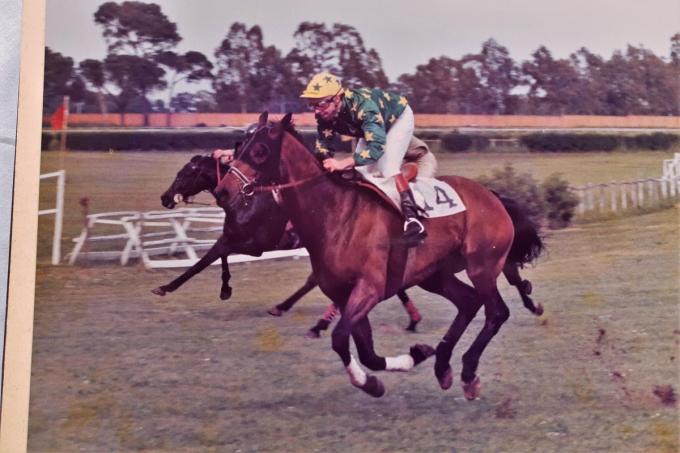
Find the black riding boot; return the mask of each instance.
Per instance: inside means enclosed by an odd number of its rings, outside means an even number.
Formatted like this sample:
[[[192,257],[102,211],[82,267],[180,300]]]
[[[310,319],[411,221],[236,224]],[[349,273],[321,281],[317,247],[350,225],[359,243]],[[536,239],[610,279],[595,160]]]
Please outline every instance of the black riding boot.
[[[418,208],[416,204],[411,190],[407,189],[400,193],[401,199],[401,204],[402,212],[405,218],[404,231],[402,238],[407,247],[414,247],[419,245],[423,242],[427,235],[424,227],[417,217]]]

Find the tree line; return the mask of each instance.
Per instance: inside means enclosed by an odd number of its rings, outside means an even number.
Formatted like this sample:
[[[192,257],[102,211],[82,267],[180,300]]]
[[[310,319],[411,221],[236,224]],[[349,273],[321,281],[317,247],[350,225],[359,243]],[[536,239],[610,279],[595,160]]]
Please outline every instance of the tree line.
[[[232,24],[210,58],[198,51],[178,52],[176,47],[182,39],[176,24],[165,15],[157,4],[127,1],[102,3],[94,15],[94,21],[100,27],[108,53],[102,60],[88,59],[78,62],[48,47],[45,51],[44,113],[53,112],[65,94],[71,98],[71,111],[106,113],[151,112],[258,112],[266,109],[272,112],[303,111],[306,107],[297,97],[313,73],[327,70],[341,77],[346,85],[387,88],[405,94],[417,113],[493,114],[680,115],[680,32],[670,38],[670,54],[665,58],[648,49],[629,45],[624,51],[615,51],[608,59],[593,53],[584,46],[565,58],[555,58],[545,46],[540,46],[527,61],[515,62],[505,47],[492,38],[483,42],[479,53],[466,55],[459,59],[443,56],[433,58],[391,82],[385,74],[378,51],[366,46],[359,32],[351,25],[302,22],[294,31],[294,47],[286,54],[273,45],[265,46],[261,28],[237,22]],[[193,92],[176,92],[179,82],[196,83],[211,87]]]

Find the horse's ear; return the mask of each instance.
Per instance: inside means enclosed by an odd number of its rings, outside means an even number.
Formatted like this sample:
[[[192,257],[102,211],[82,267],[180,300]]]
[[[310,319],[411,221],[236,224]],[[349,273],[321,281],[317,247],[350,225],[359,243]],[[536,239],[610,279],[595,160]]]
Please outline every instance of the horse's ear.
[[[278,139],[286,128],[290,126],[292,118],[292,113],[289,112],[284,116],[280,122],[275,122],[269,134],[272,139]]]
[[[194,155],[190,160],[190,162],[195,163],[202,159],[203,156],[199,155]]]
[[[265,111],[261,113],[261,114],[258,121],[258,126],[260,127],[264,126],[267,122],[268,117],[268,113],[269,112]]]

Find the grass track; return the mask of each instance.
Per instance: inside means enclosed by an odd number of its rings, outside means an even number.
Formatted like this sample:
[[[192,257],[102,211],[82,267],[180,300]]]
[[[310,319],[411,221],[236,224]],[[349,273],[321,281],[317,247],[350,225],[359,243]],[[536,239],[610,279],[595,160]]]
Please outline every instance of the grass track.
[[[351,387],[327,336],[316,342],[301,337],[327,304],[316,290],[293,312],[278,320],[265,315],[265,309],[296,288],[310,270],[306,260],[259,262],[233,267],[234,299],[227,303],[218,302],[218,269],[210,269],[170,297],[159,299],[149,289],[172,278],[178,271],[147,272],[138,266],[122,267],[105,265],[86,268],[38,265],[29,429],[29,451],[335,451],[634,451],[678,451],[678,406],[666,406],[652,393],[654,386],[672,384],[678,392],[679,301],[678,208],[640,216],[584,225],[550,233],[548,253],[524,274],[534,283],[534,297],[547,307],[541,320],[526,312],[512,289],[500,286],[513,315],[488,348],[479,367],[483,397],[472,403],[464,401],[458,386],[442,393],[433,375],[431,359],[409,374],[381,374],[388,393],[378,401]],[[118,209],[156,209],[157,196],[187,155],[91,155],[65,157],[68,174],[67,231],[78,231],[78,215],[68,211],[86,186],[94,205]],[[436,343],[453,319],[454,307],[438,297],[416,289],[411,292],[424,317],[417,335],[403,333],[406,317],[397,301],[384,302],[371,314],[377,351],[386,355],[402,354],[414,342]],[[644,168],[617,166],[617,176],[605,179],[658,175],[657,159],[634,156]],[[458,172],[474,176],[498,161],[456,159],[443,163],[467,170]],[[455,374],[460,372],[460,356],[484,322],[476,318],[451,359]],[[565,161],[534,165],[543,173],[579,167],[577,156],[564,156]],[[41,228],[40,247],[45,251],[49,229]],[[55,168],[54,154],[43,160],[44,170]],[[105,169],[116,178],[101,177]]]

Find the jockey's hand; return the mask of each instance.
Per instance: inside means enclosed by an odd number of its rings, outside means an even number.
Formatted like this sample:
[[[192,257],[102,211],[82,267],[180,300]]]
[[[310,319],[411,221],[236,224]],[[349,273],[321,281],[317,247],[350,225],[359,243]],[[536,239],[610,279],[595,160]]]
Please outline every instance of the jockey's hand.
[[[355,164],[354,158],[351,156],[344,159],[340,159],[330,158],[324,160],[323,165],[326,170],[330,172],[347,170],[353,168]]]
[[[226,164],[232,161],[234,157],[234,149],[217,149],[213,151],[212,156],[215,159],[220,159],[222,164]]]

